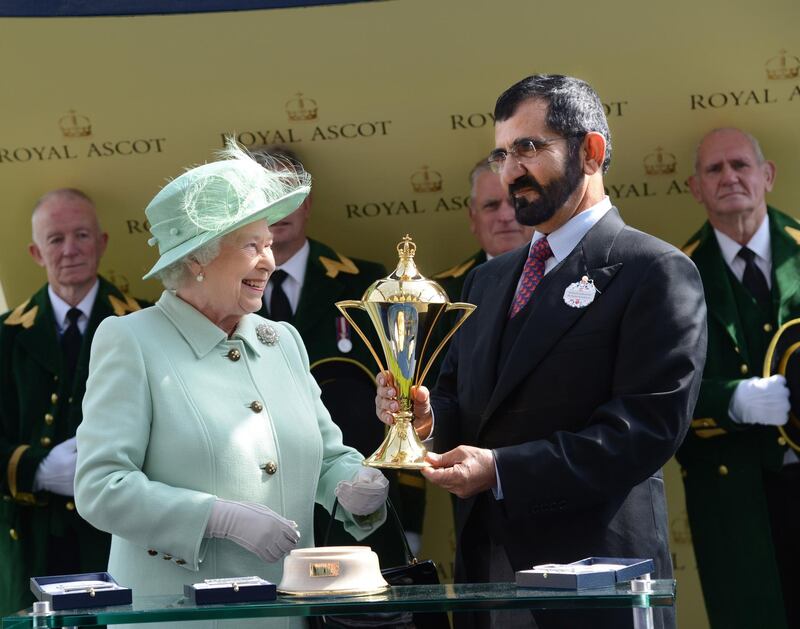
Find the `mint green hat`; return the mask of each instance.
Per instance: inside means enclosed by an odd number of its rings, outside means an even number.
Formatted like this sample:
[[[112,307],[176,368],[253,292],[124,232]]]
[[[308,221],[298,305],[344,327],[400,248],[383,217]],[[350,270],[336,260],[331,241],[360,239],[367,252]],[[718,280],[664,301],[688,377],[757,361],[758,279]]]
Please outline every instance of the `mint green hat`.
[[[298,209],[310,191],[310,174],[276,160],[274,169],[266,168],[258,163],[246,152],[231,141],[220,154],[224,159],[193,168],[171,181],[154,197],[145,210],[152,236],[148,242],[150,246],[158,245],[160,257],[143,279],[149,279],[164,269],[206,244],[252,222],[264,219],[271,225]]]

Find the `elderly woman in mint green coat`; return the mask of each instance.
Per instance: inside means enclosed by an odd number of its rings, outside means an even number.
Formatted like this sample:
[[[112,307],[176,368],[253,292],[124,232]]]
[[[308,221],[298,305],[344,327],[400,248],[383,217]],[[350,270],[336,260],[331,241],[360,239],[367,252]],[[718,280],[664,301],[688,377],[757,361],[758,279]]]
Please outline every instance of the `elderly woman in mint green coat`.
[[[75,499],[80,514],[97,528],[113,533],[109,571],[120,583],[133,588],[134,595],[182,594],[184,584],[211,578],[257,575],[279,583],[283,557],[294,547],[313,546],[313,507],[315,500],[330,510],[336,494],[345,510],[340,516],[351,534],[361,539],[383,522],[387,480],[377,471],[361,466],[362,456],[342,444],[341,433],[322,404],[300,336],[289,324],[271,322],[252,313],[260,309],[263,290],[274,266],[269,226],[294,210],[309,192],[308,175],[288,169],[265,170],[239,149],[230,146],[226,159],[192,169],[166,185],[145,210],[162,257],[146,277],[159,276],[167,289],[153,308],[103,322],[94,337],[83,417],[79,430]],[[300,627],[305,623],[300,619],[273,619],[257,626]]]

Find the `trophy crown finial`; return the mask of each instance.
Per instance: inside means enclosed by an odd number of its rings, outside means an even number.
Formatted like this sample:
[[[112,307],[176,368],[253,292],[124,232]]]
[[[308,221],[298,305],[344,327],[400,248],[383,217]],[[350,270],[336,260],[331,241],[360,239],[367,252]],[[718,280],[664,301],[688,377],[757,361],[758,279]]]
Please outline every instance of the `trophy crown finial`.
[[[406,234],[397,246],[397,251],[399,256],[402,261],[409,261],[415,256],[416,250],[416,246],[409,234]]]

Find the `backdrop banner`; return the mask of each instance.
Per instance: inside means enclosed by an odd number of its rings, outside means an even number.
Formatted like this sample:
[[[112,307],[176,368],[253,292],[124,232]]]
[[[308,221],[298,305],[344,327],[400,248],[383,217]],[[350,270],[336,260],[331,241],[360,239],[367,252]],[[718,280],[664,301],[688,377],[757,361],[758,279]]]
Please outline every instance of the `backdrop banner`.
[[[55,187],[78,187],[94,198],[110,241],[100,272],[138,297],[157,298],[159,283],[140,279],[158,257],[149,240],[143,208],[164,183],[190,166],[212,160],[229,133],[243,144],[281,143],[296,151],[314,177],[310,234],[344,253],[394,266],[396,242],[408,232],[418,245],[417,264],[428,277],[461,261],[477,248],[467,224],[468,172],[493,146],[493,105],[500,92],[524,76],[539,72],[570,74],[589,80],[602,97],[613,135],[613,160],[606,178],[608,194],[629,224],[681,246],[706,216],[687,189],[698,138],[713,127],[740,125],[760,139],[766,155],[777,163],[777,181],[769,202],[785,211],[797,215],[800,128],[800,2],[785,0],[733,5],[725,0],[674,0],[665,4],[618,0],[583,11],[578,5],[507,0],[490,3],[474,0],[394,0],[298,8],[130,17],[0,18],[3,94],[0,121],[0,188],[3,192],[0,238],[0,281],[10,308],[17,305],[44,283],[44,274],[27,255],[31,208],[39,196]],[[667,468],[674,560],[680,591],[680,626],[700,628],[705,625],[677,465]],[[425,554],[449,566],[450,532],[434,525],[425,532]],[[437,509],[446,515],[450,501],[439,499]]]

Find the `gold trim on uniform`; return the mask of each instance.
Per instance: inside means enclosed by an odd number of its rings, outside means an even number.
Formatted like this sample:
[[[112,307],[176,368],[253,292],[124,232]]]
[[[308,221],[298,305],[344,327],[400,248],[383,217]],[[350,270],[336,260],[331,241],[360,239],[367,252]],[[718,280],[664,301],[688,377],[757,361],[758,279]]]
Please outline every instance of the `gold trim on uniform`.
[[[699,239],[684,246],[681,250],[687,257],[691,257],[691,256],[700,244],[700,240]]]
[[[434,275],[432,279],[459,278],[475,265],[476,261],[474,258],[462,263],[460,263],[451,268]]]
[[[35,498],[30,494],[17,491],[17,469],[21,458],[25,451],[31,447],[27,444],[22,444],[15,449],[9,459],[7,466],[7,481],[12,498],[20,502],[26,503],[35,502]]]
[[[691,422],[691,426],[693,429],[702,428],[712,428],[717,426],[717,422],[712,418],[709,417],[707,418],[696,419]]]
[[[337,252],[336,254],[339,259],[339,261],[334,260],[324,256],[320,256],[319,259],[326,271],[326,276],[334,278],[341,272],[355,275],[359,274],[359,269],[351,259]]]
[[[727,434],[726,429],[722,428],[711,428],[707,429],[702,429],[696,430],[694,434],[698,437],[703,438],[709,438]]]
[[[141,308],[137,301],[128,295],[123,293],[124,302],[113,295],[108,295],[108,299],[113,309],[116,316],[122,316],[126,314],[140,310]]]
[[[397,479],[399,484],[421,489],[425,488],[425,480],[423,477],[405,472],[398,471],[397,475]]]
[[[21,325],[26,329],[32,327],[38,311],[38,306],[35,306],[25,313],[24,311],[30,300],[30,298],[23,303],[16,307],[6,319],[3,324],[11,326],[16,325]]]
[[[794,228],[790,226],[786,226],[784,228],[788,235],[792,237],[799,246],[800,244],[800,229]]]

